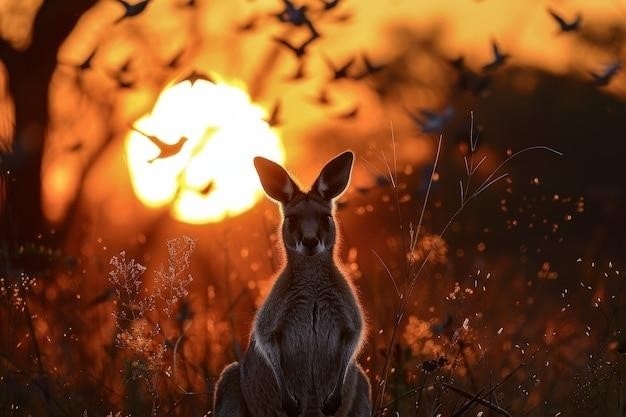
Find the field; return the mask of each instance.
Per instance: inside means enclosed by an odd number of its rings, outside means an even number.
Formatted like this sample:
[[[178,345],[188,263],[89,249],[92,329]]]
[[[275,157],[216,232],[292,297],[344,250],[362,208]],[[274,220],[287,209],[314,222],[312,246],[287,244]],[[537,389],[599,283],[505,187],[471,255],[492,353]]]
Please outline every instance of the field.
[[[335,216],[341,234],[335,257],[358,291],[368,332],[357,359],[370,378],[374,416],[626,416],[626,238],[624,155],[626,135],[626,79],[623,74],[626,2],[566,3],[535,1],[505,6],[490,1],[392,2],[237,1],[227,6],[218,2],[150,0],[132,8],[123,1],[74,1],[17,7],[15,2],[0,3],[0,15],[22,21],[25,32],[1,24],[0,128],[0,416],[212,416],[214,387],[222,369],[245,352],[254,316],[284,263],[279,206],[262,193],[251,160],[257,154],[281,162],[306,189],[328,159],[349,148],[357,155],[349,188],[336,201]]]

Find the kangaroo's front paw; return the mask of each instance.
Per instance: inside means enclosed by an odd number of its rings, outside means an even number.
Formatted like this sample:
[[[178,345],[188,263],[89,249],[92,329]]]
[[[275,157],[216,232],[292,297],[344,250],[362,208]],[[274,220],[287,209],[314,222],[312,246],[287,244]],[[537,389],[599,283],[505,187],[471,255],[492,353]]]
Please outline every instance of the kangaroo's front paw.
[[[342,401],[342,398],[340,390],[334,390],[324,401],[321,409],[324,415],[329,416],[335,414],[341,405]]]
[[[300,415],[301,409],[301,405],[299,399],[295,395],[291,394],[288,390],[283,396],[282,401],[282,407],[288,416],[289,417],[296,417]]]

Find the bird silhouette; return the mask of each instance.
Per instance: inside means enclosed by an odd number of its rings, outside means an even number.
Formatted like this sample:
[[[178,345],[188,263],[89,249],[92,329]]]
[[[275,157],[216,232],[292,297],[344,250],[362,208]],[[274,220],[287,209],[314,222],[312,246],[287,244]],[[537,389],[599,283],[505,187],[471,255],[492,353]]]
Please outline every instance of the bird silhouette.
[[[469,68],[465,66],[465,58],[462,54],[457,57],[447,61],[450,65],[459,75],[457,83],[458,88],[462,91],[468,91],[478,96],[484,95],[487,91],[487,89],[491,83],[491,75],[487,74],[477,74]]]
[[[66,148],[66,151],[72,153],[77,152],[83,149],[83,142],[79,140],[78,141],[70,145]]]
[[[185,136],[181,136],[177,142],[173,144],[169,144],[164,142],[155,135],[149,135],[133,127],[132,129],[148,139],[158,147],[159,151],[158,155],[147,162],[152,163],[156,160],[169,158],[178,154],[184,145],[188,140]]]
[[[239,24],[235,29],[239,32],[249,32],[253,31],[257,28],[258,24],[259,17],[255,15],[255,16],[250,17],[248,20],[243,23]]]
[[[493,57],[491,61],[483,66],[483,71],[487,72],[488,71],[492,71],[496,69],[505,64],[505,62],[509,59],[510,55],[502,52],[499,48],[498,44],[494,41],[492,41],[492,45]]]
[[[357,105],[353,108],[345,112],[337,114],[336,116],[338,119],[347,120],[351,120],[357,118],[359,111],[360,110],[358,105]]]
[[[449,104],[445,109],[438,113],[425,109],[421,109],[419,114],[409,113],[410,117],[421,127],[421,131],[426,134],[436,134],[441,133],[444,128],[451,119],[454,114],[454,108]]]
[[[302,79],[306,77],[306,73],[305,62],[304,60],[300,60],[298,64],[298,66],[296,70],[293,74],[286,78],[286,81],[297,81]]]
[[[312,98],[313,102],[319,105],[326,106],[331,104],[332,102],[331,98],[329,97],[328,92],[326,88],[322,88],[319,92],[317,96]]]
[[[186,76],[181,79],[181,81],[190,81],[192,85],[197,81],[200,80],[207,81],[212,83],[216,82],[208,75],[207,74],[194,69]]]
[[[307,15],[307,6],[305,5],[299,7],[295,5],[291,0],[283,0],[284,8],[281,12],[276,13],[276,17],[282,22],[286,23],[290,23],[296,26],[300,26],[304,24],[310,24],[309,19]]]
[[[134,87],[134,82],[128,79],[128,67],[127,62],[120,70],[114,71],[106,71],[111,78],[116,81],[118,88],[123,89],[130,89]]]
[[[267,122],[270,127],[275,127],[281,124],[282,122],[280,119],[280,115],[281,105],[280,101],[276,101],[271,112],[269,116],[265,121]]]
[[[614,61],[614,62],[606,66],[602,72],[598,73],[594,72],[590,72],[594,84],[598,86],[607,86],[621,68],[622,64],[620,61]]]
[[[314,34],[302,43],[301,45],[295,46],[285,39],[275,37],[274,40],[275,41],[292,51],[297,58],[299,59],[306,55],[308,46],[318,38],[318,35]]]
[[[582,18],[581,14],[577,14],[576,18],[571,21],[567,21],[556,12],[552,9],[548,8],[547,11],[558,24],[561,32],[570,32],[578,30],[581,26]]]
[[[340,0],[322,0],[323,5],[323,9],[327,11],[330,10],[331,10],[338,6],[340,2]]]
[[[115,21],[118,22],[127,18],[135,17],[144,11],[151,0],[144,0],[139,2],[135,4],[131,4],[123,0],[113,0],[119,3],[124,7],[124,14],[119,18]]]
[[[460,71],[465,69],[465,58],[463,55],[459,55],[458,57],[453,59],[449,59],[448,62],[453,69]]]
[[[359,80],[371,75],[375,74],[381,71],[385,68],[385,65],[379,64],[377,65],[372,62],[366,54],[362,54],[362,59],[365,66],[362,72],[358,74],[353,77],[355,80]]]
[[[198,193],[204,196],[208,196],[213,190],[215,188],[215,184],[214,181],[211,180],[203,187],[197,190]]]
[[[492,81],[492,77],[490,74],[476,73],[466,67],[460,71],[458,82],[458,86],[460,90],[469,92],[477,96],[483,96],[487,94]]]
[[[325,58],[327,65],[331,70],[333,74],[332,76],[332,80],[337,80],[347,78],[349,78],[349,74],[348,72],[350,68],[353,64],[355,60],[354,58],[350,58],[345,64],[337,68],[329,58]]]
[[[97,49],[94,49],[90,55],[81,63],[77,66],[81,71],[85,71],[92,68],[92,66],[93,60],[97,52]]]
[[[85,90],[86,88],[84,84],[83,73],[93,68],[93,60],[97,53],[97,47],[89,55],[85,60],[79,63],[60,62],[59,65],[66,65],[75,69],[76,69],[75,78],[76,87],[80,90]]]
[[[124,90],[132,89],[134,86],[134,82],[125,78],[123,74],[113,74],[112,77],[116,82],[119,89]]]
[[[62,62],[58,62],[62,65],[66,65],[77,69],[81,71],[85,71],[90,69],[93,68],[93,61],[98,51],[96,47],[82,62],[78,63]]]
[[[312,22],[309,18],[307,12],[308,9],[306,5],[297,6],[290,0],[283,0],[284,7],[283,10],[275,14],[279,21],[290,24],[294,26],[306,26],[314,36],[319,36],[319,35]]]
[[[165,66],[170,69],[175,69],[179,67],[182,59],[185,53],[185,49],[182,49],[177,53],[165,63]]]

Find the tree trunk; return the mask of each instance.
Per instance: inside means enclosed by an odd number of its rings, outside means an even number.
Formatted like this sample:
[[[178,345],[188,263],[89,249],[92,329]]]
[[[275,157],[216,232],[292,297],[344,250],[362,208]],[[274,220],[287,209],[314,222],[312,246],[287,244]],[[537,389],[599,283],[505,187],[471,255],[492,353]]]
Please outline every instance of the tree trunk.
[[[3,218],[0,227],[0,248],[4,251],[8,261],[15,267],[29,269],[29,265],[19,265],[20,246],[31,244],[53,245],[49,228],[44,219],[41,204],[41,170],[42,154],[48,121],[49,84],[57,62],[57,53],[60,46],[70,33],[83,13],[94,5],[96,0],[45,0],[37,14],[33,28],[32,41],[29,47],[22,51],[15,50],[6,42],[0,39],[0,58],[7,69],[9,90],[15,105],[15,125],[12,150],[9,154],[0,156],[4,186]]]

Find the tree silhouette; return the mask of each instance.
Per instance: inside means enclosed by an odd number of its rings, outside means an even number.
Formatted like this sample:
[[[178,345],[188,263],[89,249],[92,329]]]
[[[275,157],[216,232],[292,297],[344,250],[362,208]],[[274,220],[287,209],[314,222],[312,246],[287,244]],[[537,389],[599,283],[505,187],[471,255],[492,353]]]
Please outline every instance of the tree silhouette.
[[[57,51],[84,12],[95,4],[95,0],[50,1],[43,2],[34,22],[31,44],[23,50],[16,49],[4,39],[0,39],[0,58],[6,67],[8,75],[8,88],[15,107],[15,123],[13,132],[12,149],[0,156],[5,193],[2,211],[2,224],[0,228],[0,236],[9,261],[14,262],[16,253],[19,247],[39,236],[45,236],[46,227],[41,207],[40,183],[40,172],[45,134],[48,121],[48,93],[50,81],[57,62]]]

